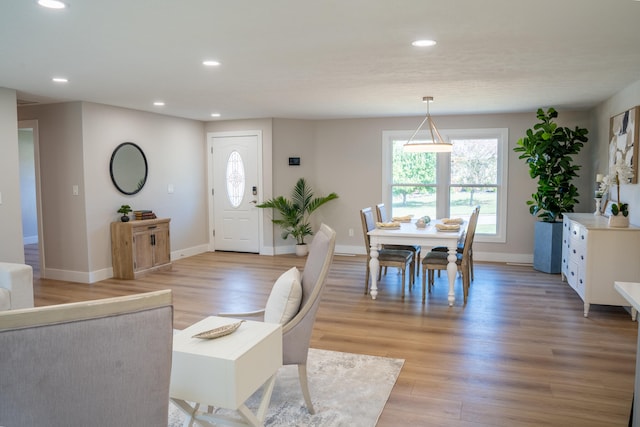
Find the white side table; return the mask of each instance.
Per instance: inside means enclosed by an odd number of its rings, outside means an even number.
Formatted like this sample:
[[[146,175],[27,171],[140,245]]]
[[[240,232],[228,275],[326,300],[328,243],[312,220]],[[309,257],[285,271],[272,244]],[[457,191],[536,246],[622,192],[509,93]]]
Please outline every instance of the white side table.
[[[636,313],[640,310],[640,283],[630,282],[622,282],[617,281],[613,283],[615,288],[631,305],[632,315],[635,318]],[[632,424],[635,427],[640,426],[640,414],[637,409],[640,408],[640,356],[640,334],[637,343],[636,364],[636,372],[634,392],[634,397],[632,405],[632,411],[633,415]]]
[[[233,334],[210,340],[191,338],[195,334],[238,321],[238,319],[219,317],[209,317],[174,335],[170,395],[172,401],[191,418],[184,425],[191,425],[196,420],[213,421],[223,418],[213,413],[198,412],[199,404],[236,410],[240,413],[249,426],[262,426],[264,420],[275,382],[275,376],[282,363],[282,325],[251,321],[245,321]],[[256,414],[252,413],[245,404],[246,400],[264,384],[262,401]],[[197,402],[193,407],[188,402]],[[228,424],[229,419],[224,418]]]

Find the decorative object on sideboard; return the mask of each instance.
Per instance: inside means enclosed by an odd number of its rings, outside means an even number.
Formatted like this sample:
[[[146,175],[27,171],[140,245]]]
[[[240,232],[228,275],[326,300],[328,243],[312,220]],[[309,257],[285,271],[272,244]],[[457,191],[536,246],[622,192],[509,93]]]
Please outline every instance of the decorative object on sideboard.
[[[283,229],[281,237],[286,240],[291,234],[296,240],[296,255],[303,256],[307,254],[307,249],[304,240],[304,236],[313,235],[312,227],[309,221],[309,216],[317,209],[324,204],[339,197],[334,191],[327,196],[314,198],[313,191],[304,178],[299,178],[291,193],[291,200],[281,196],[265,201],[261,204],[257,205],[258,208],[274,208],[279,214],[281,218],[273,218],[272,222]]]
[[[612,227],[629,227],[629,216],[628,203],[621,203],[620,190],[621,184],[630,182],[634,173],[632,168],[624,162],[619,162],[613,166],[611,173],[603,178],[601,183],[599,189],[603,194],[610,190],[613,185],[616,185],[617,197],[614,201],[614,198],[610,196],[612,202],[611,207],[611,214],[609,217],[609,225]]]
[[[533,179],[537,179],[537,188],[527,203],[530,213],[540,219],[535,225],[533,269],[549,273],[561,273],[562,226],[558,221],[562,220],[562,213],[571,213],[578,202],[578,189],[572,182],[581,166],[573,161],[573,156],[578,154],[587,140],[588,130],[577,126],[573,129],[559,126],[553,121],[559,116],[555,108],[549,108],[546,112],[540,108],[536,116],[539,121],[530,129],[526,129],[526,135],[519,140],[513,151],[522,153],[518,158],[525,160],[529,168],[529,174]]]
[[[596,209],[594,213],[595,216],[602,216],[602,199],[604,195],[603,191],[600,188],[601,183],[604,179],[604,175],[602,174],[597,174],[596,177],[596,185],[597,189],[595,191],[595,198],[594,198],[596,205]]]
[[[117,211],[117,212],[122,214],[121,218],[120,218],[122,222],[127,222],[131,219],[128,215],[132,210],[130,206],[128,205],[121,205],[121,206]]]
[[[151,210],[136,210],[132,212],[134,212],[134,216],[135,220],[141,220],[156,219],[157,217],[155,213]]]
[[[634,184],[638,182],[638,174],[635,165],[638,160],[638,133],[640,130],[640,107],[639,105],[610,118],[609,163],[609,174],[612,174],[616,167],[623,163],[631,168],[632,175],[622,182]]]

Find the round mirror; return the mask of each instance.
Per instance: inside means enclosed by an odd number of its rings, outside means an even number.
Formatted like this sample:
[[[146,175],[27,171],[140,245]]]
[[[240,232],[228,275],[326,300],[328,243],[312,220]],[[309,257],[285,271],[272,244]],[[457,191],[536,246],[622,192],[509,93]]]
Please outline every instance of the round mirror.
[[[124,194],[131,195],[138,193],[143,187],[146,182],[148,170],[146,158],[141,148],[135,144],[130,142],[126,142],[119,145],[113,152],[110,163],[110,172],[111,178],[116,188]]]

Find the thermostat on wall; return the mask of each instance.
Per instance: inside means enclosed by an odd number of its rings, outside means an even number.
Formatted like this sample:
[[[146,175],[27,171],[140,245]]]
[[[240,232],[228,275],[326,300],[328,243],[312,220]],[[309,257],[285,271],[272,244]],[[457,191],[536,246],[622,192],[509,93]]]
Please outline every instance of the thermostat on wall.
[[[300,157],[289,157],[289,165],[292,166],[299,166],[300,164]]]

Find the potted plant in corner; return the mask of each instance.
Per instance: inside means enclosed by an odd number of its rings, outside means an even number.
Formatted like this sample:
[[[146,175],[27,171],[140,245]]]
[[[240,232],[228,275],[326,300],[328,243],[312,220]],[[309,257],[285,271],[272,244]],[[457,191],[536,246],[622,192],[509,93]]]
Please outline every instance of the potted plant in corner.
[[[573,129],[558,126],[553,120],[559,116],[555,108],[549,108],[546,113],[542,108],[537,110],[538,123],[526,131],[526,136],[518,140],[514,151],[522,153],[519,157],[528,163],[530,178],[537,179],[537,190],[527,202],[531,214],[538,217],[540,221],[536,222],[534,240],[534,269],[549,273],[561,273],[562,213],[573,212],[579,196],[576,186],[571,183],[572,179],[578,176],[577,172],[582,166],[574,164],[572,156],[577,155],[587,140],[588,130],[577,126]]]
[[[311,226],[309,222],[309,216],[317,209],[324,204],[339,197],[336,193],[332,193],[324,197],[313,197],[313,192],[310,186],[309,187],[304,178],[300,178],[297,182],[292,191],[290,199],[280,196],[266,201],[256,206],[259,208],[273,208],[279,213],[280,217],[272,219],[273,223],[280,226],[283,230],[281,235],[283,239],[287,239],[289,235],[293,236],[296,240],[296,254],[302,256],[307,255],[307,248],[304,240],[305,236],[313,234]]]
[[[122,222],[128,222],[130,219],[128,215],[132,210],[130,206],[128,205],[121,205],[121,206],[117,211],[117,212],[122,214],[121,219]]]

